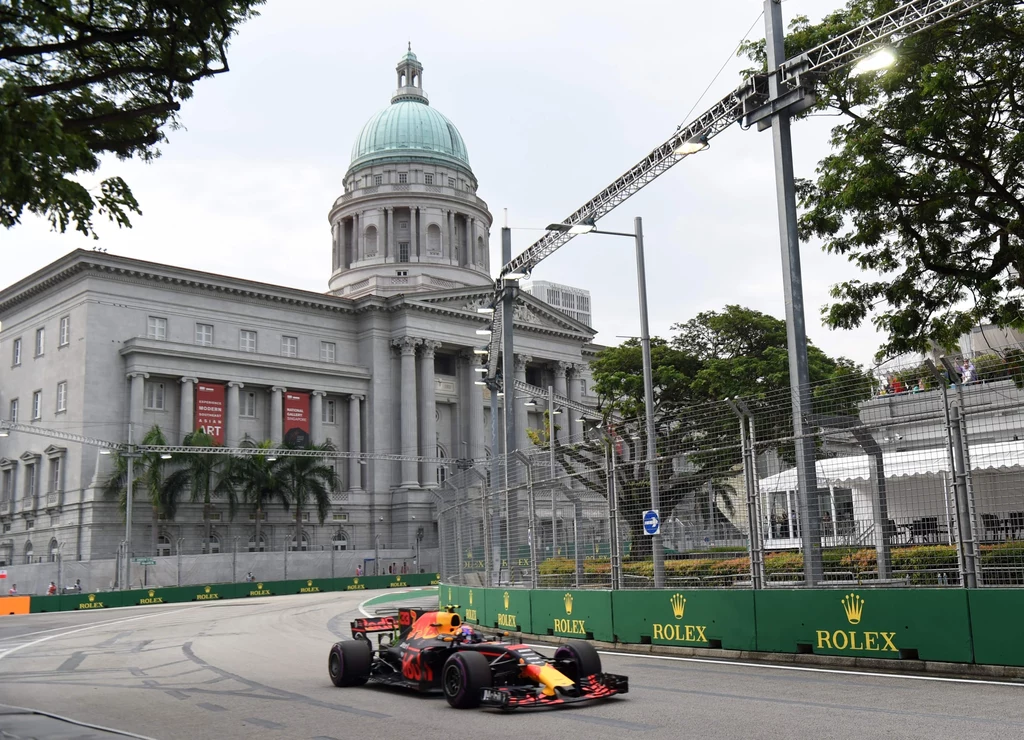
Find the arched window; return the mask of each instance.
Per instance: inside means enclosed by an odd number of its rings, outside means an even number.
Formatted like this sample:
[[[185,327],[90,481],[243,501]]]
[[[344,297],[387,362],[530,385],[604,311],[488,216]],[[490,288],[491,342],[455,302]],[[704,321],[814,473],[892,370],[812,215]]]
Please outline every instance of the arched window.
[[[443,463],[439,463],[437,466],[437,482],[439,486],[444,485],[448,476],[448,469],[447,465]],[[447,454],[443,447],[439,444],[436,448],[436,456],[439,458],[447,458]]]
[[[476,264],[482,266],[487,264],[487,258],[485,251],[484,241],[482,237],[477,237]]]
[[[264,552],[267,548],[267,537],[265,532],[261,531],[260,534],[258,548],[257,546],[254,533],[248,540],[248,552]]]
[[[334,534],[332,537],[332,549],[339,551],[343,551],[348,549],[348,535],[343,530],[339,529]]]
[[[34,551],[31,541],[26,542],[24,550],[24,560],[25,564],[31,564]]]
[[[221,544],[219,535],[212,532],[210,538],[208,545],[205,549],[206,553],[215,554],[221,552]]]
[[[432,223],[427,227],[426,236],[426,245],[428,254],[440,256],[441,252],[441,231],[438,225]]]
[[[49,562],[56,562],[58,557],[59,553],[60,546],[56,539],[51,539],[49,546]]]
[[[169,536],[165,531],[159,534],[157,541],[156,556],[171,556],[171,540]]]
[[[367,258],[376,257],[378,250],[378,232],[376,227],[370,224],[365,231],[365,243],[364,256]]]
[[[307,533],[304,530],[301,534],[301,546],[297,548],[296,543],[294,537],[294,532],[292,533],[292,537],[290,545],[292,551],[298,550],[305,551],[310,550],[309,543],[309,538]]]

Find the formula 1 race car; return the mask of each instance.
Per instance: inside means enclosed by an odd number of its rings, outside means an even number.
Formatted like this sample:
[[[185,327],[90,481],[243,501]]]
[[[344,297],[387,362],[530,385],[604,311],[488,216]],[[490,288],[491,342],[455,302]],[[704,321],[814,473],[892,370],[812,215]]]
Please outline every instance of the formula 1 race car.
[[[332,682],[339,687],[364,685],[368,681],[411,688],[423,692],[442,691],[449,704],[459,709],[486,706],[508,709],[524,707],[548,707],[604,698],[628,692],[628,677],[601,672],[600,656],[588,642],[574,641],[558,647],[552,659],[546,658],[526,645],[501,640],[502,635],[488,640],[475,629],[462,623],[459,615],[451,611],[426,611],[404,607],[398,609],[398,615],[355,620],[351,624],[352,639],[335,643],[330,650],[328,668]],[[373,646],[369,635],[377,633],[377,647]]]

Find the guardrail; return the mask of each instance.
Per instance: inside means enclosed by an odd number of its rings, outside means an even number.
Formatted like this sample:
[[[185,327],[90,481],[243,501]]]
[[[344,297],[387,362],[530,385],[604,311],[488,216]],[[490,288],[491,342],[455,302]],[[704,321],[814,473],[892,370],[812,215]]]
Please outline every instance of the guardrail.
[[[1024,666],[1024,632],[1019,627],[1019,616],[1024,610],[1024,590],[1012,589],[905,588],[874,583],[843,589],[699,589],[691,582],[660,590],[528,589],[480,588],[443,584],[439,588],[440,606],[453,605],[466,622],[534,634],[622,643],[786,653],[802,653],[850,657]]]
[[[265,581],[238,583],[213,583],[204,585],[98,592],[88,592],[47,596],[18,597],[18,610],[11,609],[10,613],[31,613],[88,610],[170,603],[176,603],[310,593],[368,590],[438,585],[441,577],[436,573],[422,573],[381,576]],[[7,600],[12,597],[2,597],[0,601],[0,615],[8,615]]]

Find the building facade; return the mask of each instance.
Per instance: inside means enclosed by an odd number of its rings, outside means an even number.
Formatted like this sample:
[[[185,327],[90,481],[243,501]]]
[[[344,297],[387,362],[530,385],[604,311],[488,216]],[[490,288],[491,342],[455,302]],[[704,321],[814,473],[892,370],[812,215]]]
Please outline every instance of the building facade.
[[[591,307],[591,296],[589,291],[583,289],[551,282],[538,280],[524,283],[523,290],[588,326],[593,326]]]
[[[304,516],[300,541],[293,539],[294,520],[282,510],[268,512],[255,541],[255,514],[244,509],[231,518],[223,498],[212,501],[212,540],[206,543],[202,504],[184,504],[172,522],[153,516],[137,495],[133,532],[136,554],[167,554],[180,539],[183,552],[228,551],[237,537],[240,549],[368,549],[378,542],[390,547],[437,547],[435,508],[438,487],[455,459],[485,460],[492,452],[487,390],[476,383],[484,356],[473,352],[491,318],[477,311],[493,298],[489,259],[490,212],[480,198],[461,135],[450,121],[430,107],[422,90],[422,66],[410,51],[398,64],[399,87],[389,107],[369,120],[357,138],[343,193],[329,210],[332,262],[328,293],[316,293],[84,250],[75,251],[0,292],[0,417],[30,428],[0,438],[0,563],[35,562],[53,557],[88,559],[113,557],[124,534],[123,514],[102,489],[111,472],[110,456],[70,435],[115,442],[138,441],[156,424],[173,445],[201,425],[230,447],[269,440],[281,444],[293,411],[306,418],[309,439],[369,455],[367,460],[339,460],[336,465],[342,484],[322,525],[314,513]],[[524,293],[515,311],[516,377],[586,402],[593,333],[589,326]],[[214,429],[207,417],[211,391],[223,428]],[[541,426],[540,416],[519,409],[526,424]],[[515,447],[526,449],[531,445],[521,424]],[[401,455],[403,459],[374,459],[374,455]]]

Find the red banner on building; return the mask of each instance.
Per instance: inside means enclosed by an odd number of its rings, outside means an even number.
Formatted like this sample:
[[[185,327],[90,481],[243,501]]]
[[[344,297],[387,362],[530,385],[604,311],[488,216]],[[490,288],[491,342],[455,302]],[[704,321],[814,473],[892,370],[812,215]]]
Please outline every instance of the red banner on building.
[[[197,383],[196,391],[195,430],[204,432],[212,438],[217,445],[224,445],[225,395],[225,384]]]
[[[304,447],[310,445],[310,393],[285,392],[284,396],[283,429],[285,444],[296,447]]]

